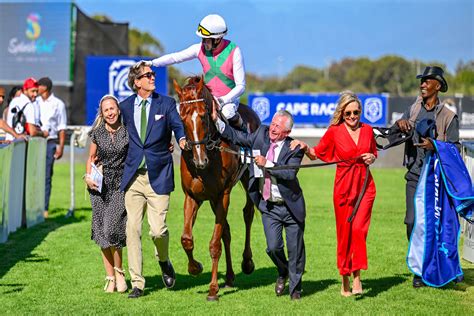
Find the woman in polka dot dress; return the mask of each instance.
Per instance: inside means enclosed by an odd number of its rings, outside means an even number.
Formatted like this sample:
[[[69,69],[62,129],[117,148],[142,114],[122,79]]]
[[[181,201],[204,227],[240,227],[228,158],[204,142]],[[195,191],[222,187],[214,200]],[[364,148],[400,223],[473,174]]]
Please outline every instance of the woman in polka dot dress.
[[[85,180],[89,190],[92,208],[92,232],[91,237],[101,248],[103,261],[106,272],[106,279],[105,292],[125,292],[127,288],[124,271],[122,267],[122,249],[126,244],[126,213],[124,201],[124,192],[120,192],[120,185],[123,173],[124,164],[128,149],[129,140],[127,130],[122,123],[117,99],[111,95],[106,95],[100,100],[98,114],[89,135],[91,139],[89,158],[87,162]],[[103,180],[101,192],[98,191],[98,183],[95,183],[91,177],[92,163],[103,166]]]

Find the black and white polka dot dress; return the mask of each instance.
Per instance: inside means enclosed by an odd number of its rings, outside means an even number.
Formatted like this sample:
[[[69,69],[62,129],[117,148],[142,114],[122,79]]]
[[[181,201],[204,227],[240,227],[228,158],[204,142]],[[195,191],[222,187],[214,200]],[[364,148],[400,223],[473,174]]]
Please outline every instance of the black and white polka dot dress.
[[[122,126],[113,134],[107,131],[104,123],[89,133],[92,142],[97,145],[97,153],[98,159],[97,164],[103,164],[103,177],[102,193],[94,190],[89,190],[92,208],[92,228],[91,239],[95,241],[101,248],[107,248],[111,247],[122,248],[126,246],[126,214],[124,198],[124,192],[120,192],[120,186],[123,174],[124,165],[127,154],[129,138],[126,128]]]

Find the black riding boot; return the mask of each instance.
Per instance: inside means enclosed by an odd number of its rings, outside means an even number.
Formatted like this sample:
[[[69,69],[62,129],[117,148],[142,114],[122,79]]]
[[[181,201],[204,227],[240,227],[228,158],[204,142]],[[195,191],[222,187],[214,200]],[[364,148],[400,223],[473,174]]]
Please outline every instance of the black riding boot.
[[[244,132],[247,133],[247,127],[245,123],[242,119],[239,113],[236,113],[232,118],[228,119],[229,124],[234,128],[236,129]]]

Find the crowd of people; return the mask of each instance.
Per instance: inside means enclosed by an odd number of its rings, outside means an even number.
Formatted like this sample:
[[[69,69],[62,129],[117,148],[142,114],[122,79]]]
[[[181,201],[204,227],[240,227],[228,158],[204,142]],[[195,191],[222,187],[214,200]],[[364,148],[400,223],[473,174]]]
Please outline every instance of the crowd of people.
[[[298,181],[296,168],[275,168],[290,165],[299,165],[305,155],[312,160],[317,159],[327,162],[337,162],[333,193],[337,246],[337,267],[341,276],[341,296],[363,295],[361,272],[369,267],[366,243],[376,191],[374,180],[368,168],[378,157],[372,126],[361,122],[362,104],[359,98],[350,91],[342,91],[328,129],[317,145],[313,146],[289,136],[293,126],[293,117],[288,111],[277,111],[268,127],[263,125],[250,134],[238,113],[239,97],[245,91],[245,76],[243,55],[239,47],[225,38],[227,27],[223,18],[217,15],[209,15],[202,20],[196,32],[202,41],[180,52],[162,56],[151,61],[141,61],[130,68],[128,83],[134,94],[121,102],[111,95],[106,95],[100,100],[98,114],[89,134],[91,142],[85,177],[92,205],[92,238],[101,249],[106,276],[105,292],[124,292],[128,289],[122,258],[122,247],[128,248],[128,265],[132,288],[128,298],[138,298],[144,295],[145,281],[142,270],[142,223],[146,212],[150,234],[164,285],[172,289],[177,279],[169,254],[169,231],[166,221],[174,184],[171,138],[173,132],[181,150],[185,148],[185,133],[173,98],[155,93],[155,75],[150,66],[163,66],[198,58],[203,67],[204,79],[216,100],[212,118],[223,138],[231,142],[261,152],[254,157],[254,163],[262,172],[261,177],[251,168],[249,193],[256,207],[261,211],[264,232],[267,244],[266,252],[276,267],[278,276],[275,285],[275,295],[283,295],[288,280],[291,300],[300,300],[306,261],[304,238],[306,208],[303,190]],[[25,134],[48,138],[48,149],[45,212],[48,208],[53,162],[62,156],[66,118],[64,103],[52,95],[52,81],[48,78],[35,79],[29,78],[25,82],[20,92],[9,101],[6,121],[13,129],[6,128],[10,139]],[[415,128],[420,121],[428,118],[436,121],[436,140],[459,144],[459,122],[456,114],[441,104],[437,93],[447,91],[448,87],[441,68],[428,66],[420,77],[420,95],[396,124],[399,130],[407,133]],[[414,221],[414,195],[426,153],[434,149],[431,140],[415,134],[405,143],[406,215],[407,235],[410,239]],[[25,131],[15,127],[14,112],[23,111],[26,119]],[[94,170],[101,170],[104,179],[99,184],[93,176]],[[413,287],[425,286],[419,275],[413,278]],[[283,238],[283,229],[286,237],[286,253]],[[218,118],[217,112],[221,112],[223,119]],[[0,90],[0,97],[4,97],[4,91]]]
[[[62,157],[65,143],[67,120],[65,103],[55,96],[52,91],[53,85],[52,81],[49,77],[44,77],[37,80],[31,77],[25,80],[22,87],[14,86],[9,93],[6,106],[0,119],[0,128],[6,132],[6,142],[10,142],[18,138],[27,140],[28,136],[35,137],[44,137],[47,141],[46,162],[45,185],[45,194],[44,217],[47,218],[49,214],[49,204],[51,193],[54,161]],[[2,105],[5,97],[5,89],[0,87],[0,105]]]

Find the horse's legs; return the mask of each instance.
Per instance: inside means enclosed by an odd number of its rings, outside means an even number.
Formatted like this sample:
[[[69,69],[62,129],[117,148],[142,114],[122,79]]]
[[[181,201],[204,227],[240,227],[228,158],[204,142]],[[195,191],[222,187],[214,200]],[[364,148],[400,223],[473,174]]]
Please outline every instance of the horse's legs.
[[[248,169],[242,176],[241,181],[246,192],[246,203],[243,209],[243,213],[246,230],[245,241],[245,245],[243,253],[243,259],[241,265],[242,271],[246,274],[250,274],[254,271],[255,267],[254,263],[252,259],[251,240],[251,227],[253,220],[255,211],[253,203],[248,193],[249,171],[248,173]]]
[[[181,239],[182,246],[186,253],[188,257],[188,272],[192,275],[197,275],[201,273],[203,269],[202,264],[195,260],[193,256],[193,251],[194,247],[192,231],[197,215],[198,208],[201,204],[188,195],[186,194],[185,198],[184,209],[184,226],[183,233]]]
[[[219,289],[218,284],[218,263],[222,252],[222,248],[221,241],[224,226],[225,226],[230,197],[229,193],[225,193],[212,205],[215,215],[215,225],[213,235],[209,245],[210,253],[212,261],[212,271],[211,269],[212,276],[208,295],[207,300],[217,300],[218,298],[217,294]]]
[[[230,227],[227,220],[226,219],[223,228],[222,235],[222,239],[224,246],[226,261],[226,274],[225,287],[233,287],[235,278],[235,276],[232,265],[231,248],[230,250],[231,240],[231,234]],[[211,199],[211,206],[213,210],[213,211],[217,208],[213,205],[213,201]]]

